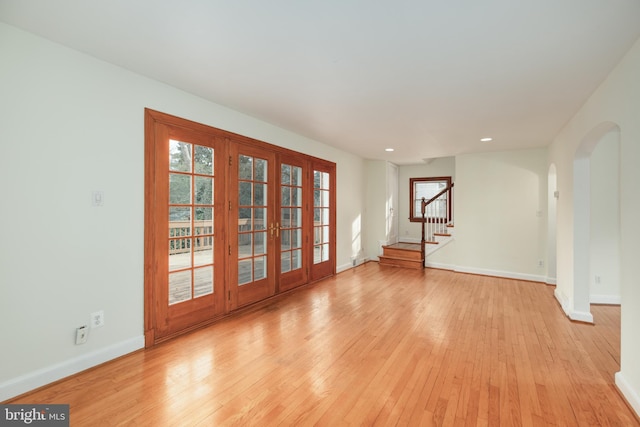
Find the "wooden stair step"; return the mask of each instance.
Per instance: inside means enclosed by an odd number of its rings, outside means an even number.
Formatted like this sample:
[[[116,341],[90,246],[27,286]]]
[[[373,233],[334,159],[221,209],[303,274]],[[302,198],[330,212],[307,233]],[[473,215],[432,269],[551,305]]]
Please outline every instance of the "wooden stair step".
[[[384,247],[383,255],[390,258],[395,258],[408,259],[419,260],[423,257],[420,251],[408,250],[396,248],[388,247]]]
[[[420,243],[419,243],[398,242],[400,243],[396,243],[389,245],[383,245],[382,247],[385,249],[399,249],[409,251],[420,251]]]
[[[422,259],[407,258],[397,257],[392,257],[383,255],[378,257],[380,265],[385,265],[389,266],[409,268],[416,269],[422,269],[424,264],[424,260]]]

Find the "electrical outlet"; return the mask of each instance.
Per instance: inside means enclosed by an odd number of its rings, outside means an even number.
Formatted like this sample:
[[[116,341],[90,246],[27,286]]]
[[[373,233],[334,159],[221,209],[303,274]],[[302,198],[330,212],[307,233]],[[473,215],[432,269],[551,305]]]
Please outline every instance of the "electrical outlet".
[[[104,312],[105,311],[101,310],[91,314],[91,328],[96,328],[104,326]]]
[[[538,267],[542,268],[543,266],[544,268],[544,261],[541,259],[539,259],[538,262]]]
[[[600,284],[601,282],[601,277],[598,275],[596,275],[595,278],[595,282],[596,284]]]
[[[82,326],[77,328],[76,331],[75,344],[78,345],[83,344],[87,342],[88,334],[88,327],[85,325]]]

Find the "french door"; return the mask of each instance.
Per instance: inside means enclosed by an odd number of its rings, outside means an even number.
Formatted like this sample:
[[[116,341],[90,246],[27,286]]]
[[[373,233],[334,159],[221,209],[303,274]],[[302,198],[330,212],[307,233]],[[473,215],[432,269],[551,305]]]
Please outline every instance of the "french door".
[[[313,208],[311,212],[313,240],[310,280],[314,281],[335,274],[336,238],[335,225],[336,218],[335,213],[335,165],[327,162],[314,161],[311,166],[312,170],[313,180],[311,185],[313,193]]]
[[[279,231],[277,237],[278,261],[278,291],[280,292],[300,286],[308,281],[308,259],[309,245],[304,243],[309,241],[308,212],[308,200],[310,192],[308,162],[303,159],[292,156],[279,156],[279,190],[277,197],[278,221],[276,225]]]
[[[303,204],[309,190],[309,174],[304,160],[296,157],[277,155],[271,151],[241,144],[230,143],[230,192],[231,196],[229,221],[230,242],[229,251],[230,257],[229,310],[261,300],[280,292],[302,285],[308,281],[308,259],[309,245],[304,245],[306,209]]]
[[[335,164],[245,137],[146,109],[145,127],[145,344],[149,346],[185,331],[207,324],[235,310],[335,273]]]
[[[155,303],[154,312],[154,339],[162,338],[221,315],[225,312],[224,297],[224,255],[222,242],[224,238],[224,184],[225,180],[224,145],[213,136],[158,122],[155,126],[156,144],[153,162],[155,186],[157,190],[152,208],[154,217],[148,233],[147,248],[156,254],[151,265],[155,282],[152,291]]]
[[[272,151],[237,143],[231,143],[229,159],[230,168],[229,181],[230,202],[229,223],[229,299],[228,306],[230,310],[264,299],[276,293],[276,244],[279,232],[275,208],[277,181],[275,155]]]

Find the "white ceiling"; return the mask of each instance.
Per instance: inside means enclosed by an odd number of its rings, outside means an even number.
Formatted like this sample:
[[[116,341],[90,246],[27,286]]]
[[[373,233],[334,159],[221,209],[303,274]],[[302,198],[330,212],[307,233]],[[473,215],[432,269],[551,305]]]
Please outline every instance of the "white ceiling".
[[[478,151],[546,146],[614,67],[640,35],[640,0],[323,0],[108,0],[0,0],[0,20],[112,63],[314,139],[370,159],[385,159],[400,164],[418,163],[424,159]],[[485,135],[495,138],[491,144],[478,142]],[[386,146],[396,148],[394,153],[385,153]]]

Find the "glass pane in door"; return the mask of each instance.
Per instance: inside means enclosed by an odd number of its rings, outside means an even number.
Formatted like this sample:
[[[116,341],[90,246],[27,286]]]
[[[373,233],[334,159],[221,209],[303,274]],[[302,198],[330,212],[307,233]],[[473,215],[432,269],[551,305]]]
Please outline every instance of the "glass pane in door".
[[[268,179],[267,172],[268,164],[267,160],[245,155],[239,155],[238,180],[239,178],[238,192],[238,285],[245,285],[267,277],[267,252],[266,248],[267,234],[266,215],[267,209]]]
[[[169,143],[169,227],[168,240],[169,256],[168,269],[169,305],[180,303],[214,293],[213,273],[214,269],[213,245],[214,237],[213,220],[214,212],[213,189],[214,185],[213,150],[212,148],[171,139]]]
[[[329,173],[314,170],[314,228],[314,265],[329,260],[330,255],[329,250],[331,242],[330,239],[330,204],[329,202],[330,198]]]
[[[285,273],[291,271],[301,269],[302,227],[302,168],[297,166],[288,165],[283,163],[281,166],[281,175],[280,179],[281,183],[280,222],[280,243],[281,273]]]

